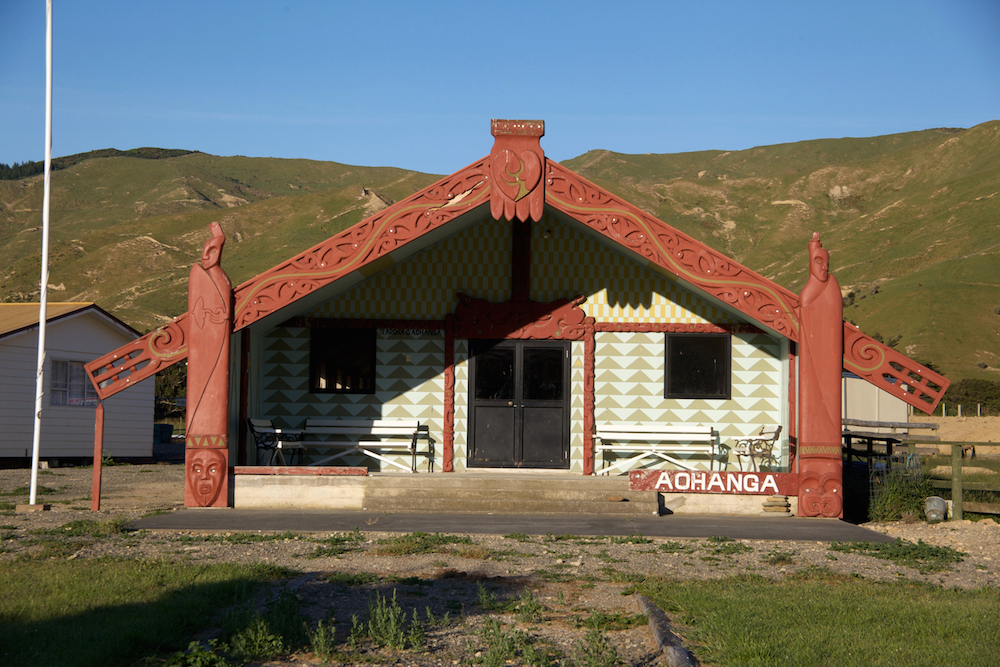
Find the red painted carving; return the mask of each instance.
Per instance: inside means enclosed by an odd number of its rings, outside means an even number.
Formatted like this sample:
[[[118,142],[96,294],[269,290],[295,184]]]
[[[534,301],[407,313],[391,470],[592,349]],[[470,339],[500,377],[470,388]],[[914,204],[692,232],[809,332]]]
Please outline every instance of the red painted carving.
[[[844,350],[844,368],[926,413],[931,414],[941,400],[951,381],[864,334],[849,322],[843,323]]]
[[[187,386],[186,454],[187,482],[185,493],[185,506],[226,506],[228,502],[228,428],[230,344],[232,329],[232,290],[230,281],[220,265],[225,236],[219,224],[214,222],[210,225],[212,237],[204,246],[201,264],[195,263],[190,271],[188,302],[190,344]]]
[[[581,340],[585,337],[587,323],[593,325],[593,318],[588,317],[579,306],[586,298],[581,296],[572,300],[562,299],[547,303],[513,300],[501,303],[495,303],[458,293],[459,302],[454,315],[455,336],[459,338],[478,339],[536,339]]]
[[[838,457],[834,460],[811,459],[807,470],[800,470],[799,477],[799,516],[810,516],[841,517],[843,510],[842,470],[843,465],[838,452]]]
[[[692,493],[742,495],[798,495],[799,487],[799,476],[793,473],[779,473],[659,470],[642,469],[629,471],[629,489],[635,491],[654,491],[672,493]]]
[[[455,400],[455,365],[454,356],[455,340],[453,320],[453,316],[448,315],[446,319],[444,361],[445,370],[444,377],[445,391],[444,395],[443,428],[443,472],[453,472],[454,467],[454,422]]]
[[[811,480],[810,484],[800,484],[799,513],[804,516],[840,516],[842,502],[834,503],[830,499],[842,497],[841,437],[843,332],[842,298],[838,282],[829,272],[829,252],[822,247],[817,232],[809,243],[809,278],[801,293],[799,376],[799,424],[797,454],[802,480]],[[829,513],[836,506],[836,513]]]
[[[793,340],[798,340],[798,322],[794,312],[799,303],[795,294],[779,286],[635,207],[552,161],[546,160],[546,202],[597,232],[708,293]]]
[[[98,396],[103,400],[174,364],[187,358],[188,350],[187,339],[188,317],[186,313],[167,324],[87,364],[86,369]]]
[[[228,480],[227,449],[207,448],[188,448],[185,463],[186,468],[185,505],[203,507],[227,506]]]
[[[540,137],[544,135],[544,121],[500,120],[494,119],[491,124],[491,131],[495,141],[490,158],[491,171],[493,182],[490,203],[491,213],[494,219],[541,221],[545,200],[542,178],[545,161],[544,154],[540,146]]]
[[[485,203],[489,195],[489,158],[485,158],[340,233],[243,284],[236,289],[236,314],[233,327],[240,329],[274,312],[304,296],[387,255],[398,248]]]

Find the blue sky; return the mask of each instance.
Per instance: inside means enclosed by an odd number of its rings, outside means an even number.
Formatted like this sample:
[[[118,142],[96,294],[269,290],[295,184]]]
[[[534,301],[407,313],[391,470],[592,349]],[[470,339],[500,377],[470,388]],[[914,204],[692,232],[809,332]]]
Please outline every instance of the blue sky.
[[[818,138],[879,135],[941,127],[968,127],[1000,117],[1000,2],[989,0],[674,2],[486,2],[380,1],[278,2],[203,0],[54,0],[54,156],[105,148],[165,147],[197,150],[213,154],[315,159],[360,165],[392,166],[449,174],[490,152],[490,118],[544,119],[547,133],[541,144],[549,157],[561,161],[598,148],[627,153],[671,153],[715,149],[732,150]],[[0,163],[44,159],[45,0],[0,0]]]

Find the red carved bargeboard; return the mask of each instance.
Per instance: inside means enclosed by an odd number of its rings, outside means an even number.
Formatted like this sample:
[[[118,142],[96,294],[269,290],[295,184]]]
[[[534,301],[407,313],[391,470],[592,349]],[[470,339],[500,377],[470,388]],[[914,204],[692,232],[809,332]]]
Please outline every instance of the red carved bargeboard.
[[[545,189],[547,202],[591,229],[699,288],[793,340],[798,340],[798,321],[794,313],[799,301],[796,295],[637,208],[627,203],[555,162],[547,159]]]
[[[845,321],[843,334],[844,368],[892,395],[930,414],[941,400],[951,381],[861,332],[857,327]]]
[[[102,400],[147,378],[179,361],[183,361],[188,355],[187,312],[167,324],[121,347],[86,364],[85,368],[98,395]]]
[[[234,330],[239,330],[340,278],[381,259],[391,261],[388,255],[406,244],[487,202],[489,198],[490,158],[483,159],[313,247],[236,288]]]

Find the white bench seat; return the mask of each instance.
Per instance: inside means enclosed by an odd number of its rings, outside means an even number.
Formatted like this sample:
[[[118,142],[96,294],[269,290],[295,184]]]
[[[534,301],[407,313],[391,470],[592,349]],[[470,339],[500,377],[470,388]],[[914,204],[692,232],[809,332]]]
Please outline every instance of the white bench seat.
[[[603,461],[605,452],[624,453],[635,453],[632,457],[618,460],[596,471],[595,474],[607,474],[616,469],[618,474],[623,474],[642,463],[647,459],[661,459],[688,471],[696,469],[689,462],[674,457],[680,454],[708,454],[710,470],[714,460],[717,435],[713,427],[664,424],[645,424],[606,423],[598,424],[595,430],[595,452],[601,452]]]
[[[429,440],[428,428],[416,420],[374,420],[310,418],[306,420],[302,445],[312,448],[343,448],[339,453],[314,461],[310,465],[322,465],[354,453],[359,453],[405,471],[417,473],[418,440]],[[403,451],[411,453],[411,465],[408,467],[383,455],[382,451]]]

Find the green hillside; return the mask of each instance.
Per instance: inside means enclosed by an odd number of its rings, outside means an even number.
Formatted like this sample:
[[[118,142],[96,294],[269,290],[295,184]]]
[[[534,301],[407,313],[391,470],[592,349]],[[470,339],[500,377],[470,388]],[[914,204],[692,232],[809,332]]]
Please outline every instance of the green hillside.
[[[670,155],[626,155],[597,150],[565,162],[566,166],[792,290],[800,291],[806,277],[806,244],[814,231],[820,232],[848,301],[844,315],[869,333],[899,339],[897,348],[915,358],[933,364],[954,380],[970,377],[996,379],[1000,360],[1000,233],[1000,120],[968,129],[939,129],[863,139],[826,139],[729,152],[715,151]],[[199,254],[210,221],[220,221],[228,235],[224,264],[235,285],[435,181],[436,176],[390,168],[364,168],[326,162],[213,156],[195,152],[156,149],[106,150],[62,158],[53,179],[50,300],[93,300],[141,330],[151,328],[186,310],[187,274]],[[35,176],[0,181],[0,251],[7,260],[0,269],[0,301],[37,300],[43,178]]]

